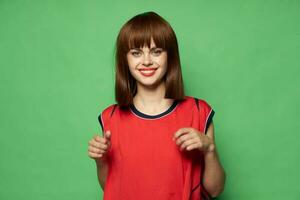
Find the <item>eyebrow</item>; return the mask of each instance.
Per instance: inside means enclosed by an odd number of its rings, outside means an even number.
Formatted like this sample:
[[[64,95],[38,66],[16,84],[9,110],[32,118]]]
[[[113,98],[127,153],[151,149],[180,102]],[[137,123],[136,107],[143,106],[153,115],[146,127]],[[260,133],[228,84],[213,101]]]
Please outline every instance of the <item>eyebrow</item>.
[[[150,51],[154,49],[163,49],[159,47],[152,47],[150,50]],[[131,48],[133,49],[129,49],[132,50],[141,50],[141,48]]]

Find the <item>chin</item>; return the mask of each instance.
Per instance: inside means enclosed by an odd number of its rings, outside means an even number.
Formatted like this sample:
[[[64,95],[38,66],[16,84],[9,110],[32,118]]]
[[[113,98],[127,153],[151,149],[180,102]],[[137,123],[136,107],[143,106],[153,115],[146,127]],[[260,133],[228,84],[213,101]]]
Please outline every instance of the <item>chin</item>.
[[[154,88],[158,86],[161,82],[156,80],[154,81],[147,81],[149,82],[143,81],[139,81],[139,85],[140,84],[145,87],[152,88]]]
[[[153,83],[148,83],[150,82],[144,83],[146,82],[140,82],[141,85],[145,87],[150,87],[148,88],[152,87],[156,87],[154,86],[158,84]]]

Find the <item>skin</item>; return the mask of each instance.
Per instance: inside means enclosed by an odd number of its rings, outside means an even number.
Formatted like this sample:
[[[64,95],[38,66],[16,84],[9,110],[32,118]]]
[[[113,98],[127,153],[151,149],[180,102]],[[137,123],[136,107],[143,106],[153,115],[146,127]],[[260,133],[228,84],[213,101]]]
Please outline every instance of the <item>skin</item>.
[[[109,167],[107,160],[107,153],[110,147],[110,135],[111,135],[110,131],[106,131],[103,136],[96,135],[89,141],[88,146],[88,156],[93,159],[95,160],[97,168],[97,173],[98,181],[100,185],[104,192],[105,187],[105,183]]]
[[[133,102],[136,108],[146,114],[151,115],[155,115],[161,113],[169,108],[173,104],[173,99],[164,99],[165,89],[165,84],[163,78],[167,70],[167,52],[160,48],[156,48],[154,41],[152,39],[150,47],[145,46],[138,49],[131,49],[127,54],[128,65],[130,72],[137,82],[137,93],[133,99]],[[225,182],[225,173],[219,159],[214,139],[214,126],[211,122],[206,135],[191,127],[184,127],[179,129],[174,133],[173,140],[181,151],[198,151],[200,153],[204,154],[205,162],[205,168],[203,181],[203,185],[212,197],[216,197],[223,191]],[[110,147],[110,131],[105,132],[103,137],[96,135],[89,141],[88,156],[96,161],[98,178],[100,185],[104,191],[105,181],[109,167],[106,161],[107,159],[107,152]],[[140,72],[139,69],[149,67],[157,69],[153,76],[147,77],[143,76]]]
[[[131,49],[127,54],[127,58],[130,72],[132,76],[136,79],[138,86],[139,86],[141,90],[143,86],[143,90],[156,90],[166,72],[167,68],[167,52],[160,48],[155,47],[153,40],[152,39],[150,49],[146,46],[140,49],[141,48]],[[157,68],[157,69],[154,75],[150,77],[146,77],[141,74],[139,70],[142,68]]]
[[[216,197],[221,194],[224,189],[225,181],[226,177],[225,176],[225,172],[220,162],[215,143],[214,134],[214,127],[213,122],[209,125],[206,135],[203,133],[191,127],[184,128],[180,128],[179,130],[175,132],[173,140],[175,141],[181,151],[197,151],[204,154],[205,165],[205,169],[203,177],[203,185],[210,195],[212,197]]]

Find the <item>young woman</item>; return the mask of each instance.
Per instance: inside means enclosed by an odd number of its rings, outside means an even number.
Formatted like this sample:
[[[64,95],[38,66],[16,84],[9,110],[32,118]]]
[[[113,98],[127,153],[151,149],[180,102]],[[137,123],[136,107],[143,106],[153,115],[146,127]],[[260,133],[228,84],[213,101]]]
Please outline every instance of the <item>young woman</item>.
[[[117,38],[116,47],[116,76],[115,93],[117,103],[104,108],[98,118],[103,131],[103,136],[94,136],[89,142],[88,155],[96,161],[98,180],[104,192],[104,200],[194,200],[205,199],[218,196],[223,190],[225,181],[225,173],[219,159],[214,140],[214,129],[212,119],[214,111],[206,101],[190,96],[185,96],[176,35],[167,21],[154,12],[147,12],[135,16],[123,25]]]

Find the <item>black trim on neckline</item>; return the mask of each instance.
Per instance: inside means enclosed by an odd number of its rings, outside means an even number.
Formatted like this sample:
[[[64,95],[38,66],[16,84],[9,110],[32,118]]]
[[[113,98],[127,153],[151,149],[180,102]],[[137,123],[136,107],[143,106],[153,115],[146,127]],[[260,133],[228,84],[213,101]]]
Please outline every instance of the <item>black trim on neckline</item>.
[[[174,110],[178,103],[178,101],[176,100],[174,100],[173,104],[165,111],[159,114],[155,115],[150,115],[143,113],[138,110],[137,109],[133,104],[130,104],[130,108],[133,113],[142,118],[151,119],[156,119],[164,116],[168,114]]]

